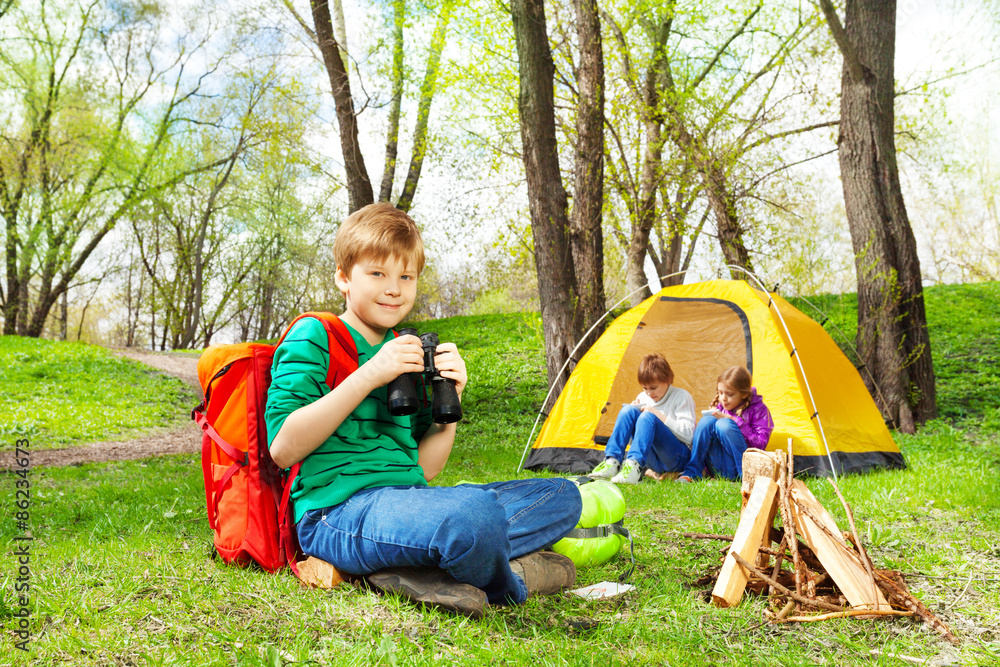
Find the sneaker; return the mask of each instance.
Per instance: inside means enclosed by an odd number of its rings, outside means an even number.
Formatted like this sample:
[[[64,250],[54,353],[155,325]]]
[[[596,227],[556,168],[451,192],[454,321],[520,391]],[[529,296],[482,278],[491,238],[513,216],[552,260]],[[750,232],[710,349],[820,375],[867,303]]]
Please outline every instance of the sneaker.
[[[639,483],[642,478],[642,467],[635,459],[627,459],[621,468],[620,472],[610,480],[616,484],[630,484],[634,485]]]
[[[686,475],[681,475],[674,481],[681,483],[691,483],[693,482],[692,478]]]
[[[554,593],[573,584],[576,579],[576,568],[572,560],[565,556],[549,551],[538,551],[510,561],[511,570],[524,581],[529,595],[537,594],[546,595]]]
[[[586,476],[596,479],[609,479],[617,475],[621,467],[620,462],[614,458],[609,458],[604,461],[595,467],[593,471]]]
[[[485,592],[469,584],[459,582],[442,569],[433,567],[393,567],[374,572],[366,577],[369,583],[382,591],[395,592],[416,602],[441,608],[474,618],[482,618],[487,601]]]

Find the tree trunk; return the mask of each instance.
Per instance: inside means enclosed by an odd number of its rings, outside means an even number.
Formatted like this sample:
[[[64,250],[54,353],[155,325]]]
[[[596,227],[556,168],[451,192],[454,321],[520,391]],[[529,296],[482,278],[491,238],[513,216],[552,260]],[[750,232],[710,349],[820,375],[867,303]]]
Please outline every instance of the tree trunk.
[[[640,191],[640,203],[627,256],[629,262],[627,280],[632,306],[636,305],[652,294],[645,273],[645,258],[649,256],[659,278],[677,272],[684,219],[668,206],[667,193],[664,184],[663,146],[664,142],[663,127],[664,119],[661,107],[662,92],[672,84],[666,50],[674,15],[671,7],[656,27],[653,59],[646,73],[642,100],[646,142]],[[660,232],[661,253],[657,253],[650,245],[651,231],[666,216],[666,240]],[[683,276],[674,276],[660,282],[670,284],[683,284]],[[663,201],[662,209],[657,208],[656,197],[659,190]],[[687,189],[678,183],[678,196]],[[619,40],[624,47],[624,36]]]
[[[60,314],[59,318],[60,328],[60,336],[59,340],[64,341],[68,340],[68,314],[69,310],[68,305],[68,290],[64,291],[60,299]]]
[[[403,188],[396,206],[401,210],[406,211],[410,209],[421,171],[427,145],[427,133],[430,109],[434,94],[440,61],[447,35],[447,30],[454,5],[454,0],[443,0],[439,16],[433,33],[429,50],[425,75],[420,91],[417,119],[414,131],[412,152],[410,166]]]
[[[350,62],[348,50],[346,23],[344,13],[342,0],[332,0],[332,19],[334,36],[337,43],[344,69],[349,82],[350,76]]]
[[[204,257],[204,248],[209,224],[217,209],[216,203],[221,192],[227,184],[238,159],[242,154],[245,147],[245,142],[242,136],[237,146],[219,177],[214,183],[199,222],[198,230],[193,250],[193,258],[192,267],[194,274],[192,278],[193,292],[190,308],[190,318],[180,341],[180,348],[189,349],[193,347],[201,320],[204,297],[204,276],[206,265]]]
[[[665,96],[665,105],[667,125],[665,131],[673,140],[694,170],[701,176],[704,193],[715,218],[720,248],[727,264],[739,266],[749,271],[753,270],[743,236],[743,231],[736,214],[735,199],[728,191],[725,170],[707,147],[690,132],[684,117],[677,105],[678,90],[668,63],[665,63],[663,72]],[[741,272],[732,271],[733,279],[741,279],[745,277]]]
[[[858,286],[858,351],[888,405],[881,406],[903,431],[912,432],[916,423],[937,416],[934,376],[916,245],[901,194],[894,142],[894,82],[895,0],[847,0],[845,22],[842,26],[830,0],[820,3],[843,57],[839,155],[845,203],[855,257]]]
[[[512,0],[511,9],[519,63],[519,115],[537,275],[545,341],[547,366],[549,384],[560,391],[566,380],[558,373],[574,346],[574,309],[577,299],[568,230],[567,197],[560,174],[555,127],[553,82],[554,66],[548,40],[543,0]]]
[[[637,185],[632,178],[617,181],[618,189],[630,213],[631,228],[626,248],[626,289],[633,307],[651,295],[645,272],[645,262],[647,255],[659,268],[659,258],[650,246],[651,233],[660,216],[656,201],[657,192],[662,178],[663,119],[660,107],[661,89],[664,84],[663,74],[666,61],[665,42],[670,33],[673,11],[667,11],[655,27],[652,59],[646,71],[644,88],[639,89],[629,56],[630,50],[620,26],[610,14],[602,11],[602,17],[611,29],[622,55],[626,80],[640,113],[645,133],[645,143],[641,174]],[[624,148],[619,146],[624,160]],[[614,174],[614,161],[610,165]]]
[[[3,308],[4,324],[3,335],[13,335],[17,333],[17,326],[20,301],[19,297],[20,291],[20,286],[17,274],[19,236],[17,230],[16,212],[12,213],[5,204],[3,213],[6,223],[5,253],[6,267],[6,293]]]
[[[669,105],[671,124],[669,130],[679,148],[686,153],[687,158],[702,177],[703,190],[715,219],[720,249],[727,264],[741,267],[752,273],[753,269],[743,236],[743,231],[738,219],[735,206],[735,199],[728,190],[725,170],[688,130],[680,113],[673,107]],[[737,271],[731,271],[732,279],[742,279],[746,276]]]
[[[399,127],[401,102],[403,93],[404,69],[404,44],[405,0],[393,0],[394,16],[393,44],[392,93],[392,99],[389,114],[386,144],[386,153],[382,183],[380,188],[379,201],[390,201],[392,192],[397,160]]]
[[[602,317],[606,307],[603,283],[603,237],[602,226],[604,163],[604,66],[600,22],[596,0],[574,0],[580,53],[577,73],[578,103],[576,124],[577,136],[575,155],[575,180],[573,206],[570,223],[573,266],[579,303],[576,314],[576,337],[579,341],[590,326]],[[581,354],[603,331],[603,327],[597,327],[581,348]]]
[[[330,81],[336,108],[343,157],[347,179],[350,213],[355,211],[374,201],[373,191],[359,143],[357,121],[354,111],[349,79],[333,31],[329,6],[326,0],[310,0],[311,4],[317,40]]]
[[[723,168],[715,164],[703,164],[702,168],[705,184],[705,193],[715,218],[720,248],[727,264],[741,267],[750,273],[754,271],[744,239],[743,230],[737,215],[735,197],[730,193]],[[746,279],[746,275],[739,271],[731,270],[731,277],[736,280]]]

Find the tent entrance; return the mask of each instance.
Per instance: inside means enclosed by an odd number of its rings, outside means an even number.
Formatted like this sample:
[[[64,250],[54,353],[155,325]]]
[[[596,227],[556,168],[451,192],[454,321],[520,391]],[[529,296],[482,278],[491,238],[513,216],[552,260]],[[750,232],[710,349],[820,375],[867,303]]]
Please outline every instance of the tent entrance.
[[[632,401],[641,390],[637,377],[638,364],[646,354],[662,353],[675,372],[675,385],[690,392],[698,409],[706,408],[716,393],[716,381],[719,374],[730,366],[743,365],[753,374],[752,344],[748,319],[743,310],[733,302],[719,299],[671,297],[664,296],[654,301],[643,316],[624,353],[593,436],[595,443],[605,444],[610,437],[621,405]]]

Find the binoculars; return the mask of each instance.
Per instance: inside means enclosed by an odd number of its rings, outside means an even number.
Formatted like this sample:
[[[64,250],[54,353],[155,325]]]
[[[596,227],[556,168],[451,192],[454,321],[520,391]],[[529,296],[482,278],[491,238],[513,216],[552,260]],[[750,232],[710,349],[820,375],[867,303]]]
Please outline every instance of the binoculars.
[[[401,416],[415,414],[419,408],[420,402],[416,389],[415,376],[420,375],[431,385],[433,397],[432,404],[432,418],[435,423],[447,424],[459,421],[463,415],[454,380],[442,377],[433,363],[439,341],[437,334],[429,332],[418,334],[417,329],[405,328],[398,331],[399,335],[419,335],[422,344],[424,369],[421,373],[404,373],[389,383],[387,389],[387,407],[392,416]]]

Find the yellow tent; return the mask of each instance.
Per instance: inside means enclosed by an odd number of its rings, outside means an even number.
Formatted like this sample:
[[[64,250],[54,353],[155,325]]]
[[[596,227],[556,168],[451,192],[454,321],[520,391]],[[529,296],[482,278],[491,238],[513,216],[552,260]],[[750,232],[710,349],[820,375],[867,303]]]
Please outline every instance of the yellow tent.
[[[636,376],[639,360],[648,353],[663,353],[675,372],[675,384],[691,393],[699,410],[707,408],[716,391],[716,377],[729,366],[744,365],[752,373],[755,387],[770,409],[775,426],[767,449],[785,449],[792,438],[797,470],[817,475],[862,471],[877,467],[905,468],[905,462],[856,369],[820,325],[776,294],[760,291],[744,281],[716,280],[664,289],[616,319],[580,360],[546,419],[525,466],[530,469],[548,468],[561,471],[589,472],[601,459],[621,404],[631,402],[641,389]]]

